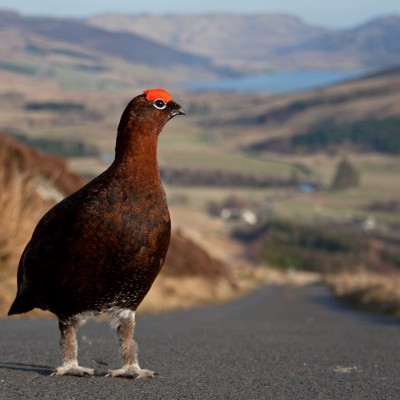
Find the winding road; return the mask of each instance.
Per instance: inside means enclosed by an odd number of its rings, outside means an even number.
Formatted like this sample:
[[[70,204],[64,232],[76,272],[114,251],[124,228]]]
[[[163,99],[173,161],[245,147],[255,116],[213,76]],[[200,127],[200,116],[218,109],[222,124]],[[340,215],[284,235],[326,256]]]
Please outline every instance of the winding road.
[[[158,374],[155,379],[137,380],[105,377],[108,369],[120,367],[116,335],[105,322],[90,322],[78,331],[80,365],[96,368],[96,377],[68,377],[49,376],[53,367],[60,365],[57,322],[53,320],[0,319],[0,400],[29,399],[77,400],[124,399],[197,399],[291,399],[338,399],[342,400],[357,399],[400,399],[400,321],[349,310],[332,298],[325,287],[318,285],[301,287],[264,287],[245,297],[228,304],[155,316],[138,316],[136,338],[139,344],[141,367],[157,370]]]

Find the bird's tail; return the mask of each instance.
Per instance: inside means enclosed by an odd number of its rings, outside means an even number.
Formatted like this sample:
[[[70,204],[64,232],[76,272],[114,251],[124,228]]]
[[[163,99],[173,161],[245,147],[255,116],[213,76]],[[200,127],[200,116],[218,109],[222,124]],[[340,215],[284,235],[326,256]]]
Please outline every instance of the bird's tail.
[[[19,314],[27,312],[35,308],[33,296],[26,292],[22,293],[17,295],[8,312],[8,316],[9,315]]]

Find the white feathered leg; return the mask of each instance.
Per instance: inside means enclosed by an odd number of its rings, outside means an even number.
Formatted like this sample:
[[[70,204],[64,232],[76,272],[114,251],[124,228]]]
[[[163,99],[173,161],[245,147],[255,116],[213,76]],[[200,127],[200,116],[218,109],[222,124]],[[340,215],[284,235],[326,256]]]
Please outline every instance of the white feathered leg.
[[[73,319],[65,323],[59,319],[60,341],[60,347],[63,358],[63,364],[54,371],[52,375],[70,375],[77,376],[94,375],[94,369],[82,367],[78,365],[77,357],[78,347],[76,336],[76,332],[82,322],[78,319]]]
[[[137,345],[133,338],[135,323],[135,312],[128,310],[122,310],[118,313],[114,314],[114,320],[117,327],[117,332],[123,364],[122,368],[110,371],[108,376],[117,377],[122,377],[138,379],[139,378],[153,378],[156,372],[145,369],[141,369],[138,362]]]

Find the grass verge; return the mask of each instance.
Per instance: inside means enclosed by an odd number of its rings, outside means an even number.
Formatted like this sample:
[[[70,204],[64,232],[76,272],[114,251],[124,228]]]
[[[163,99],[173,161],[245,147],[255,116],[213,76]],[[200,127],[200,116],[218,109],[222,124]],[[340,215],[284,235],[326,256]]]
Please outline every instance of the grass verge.
[[[388,315],[400,318],[400,293],[399,289],[400,283],[400,273],[382,275],[363,270],[351,273],[347,272],[331,275],[327,275],[324,279],[336,297],[353,307],[367,311]]]

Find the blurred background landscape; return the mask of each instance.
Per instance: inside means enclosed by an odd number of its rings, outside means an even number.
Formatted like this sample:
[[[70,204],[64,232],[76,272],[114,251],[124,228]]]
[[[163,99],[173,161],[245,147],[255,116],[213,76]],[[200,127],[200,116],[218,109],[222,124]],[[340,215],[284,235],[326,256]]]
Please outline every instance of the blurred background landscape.
[[[173,220],[173,237],[167,261],[160,277],[141,307],[142,311],[154,312],[228,300],[263,283],[284,284],[305,284],[322,281],[329,285],[335,295],[357,307],[399,316],[400,312],[400,66],[400,5],[384,10],[354,0],[346,3],[339,1],[328,22],[325,10],[318,16],[319,3],[308,2],[308,9],[287,11],[287,3],[273,10],[250,1],[246,11],[224,6],[224,2],[204,3],[204,9],[172,6],[167,10],[120,7],[122,1],[106,12],[87,5],[66,10],[41,0],[32,9],[0,1],[0,216],[0,317],[5,315],[15,294],[18,259],[39,218],[55,203],[103,171],[113,160],[116,128],[125,105],[134,96],[151,87],[165,87],[187,111],[187,117],[174,119],[164,130],[159,142],[159,164]],[[365,18],[352,11],[364,7]],[[303,17],[309,9],[310,18]]]

